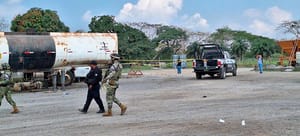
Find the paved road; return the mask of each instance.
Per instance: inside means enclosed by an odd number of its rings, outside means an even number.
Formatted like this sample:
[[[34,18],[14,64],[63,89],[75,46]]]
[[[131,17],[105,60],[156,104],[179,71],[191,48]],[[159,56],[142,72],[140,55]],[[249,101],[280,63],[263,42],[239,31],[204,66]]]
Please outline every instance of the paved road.
[[[20,107],[21,113],[15,115],[9,114],[11,108],[4,99],[0,111],[0,136],[91,136],[97,135],[124,136],[208,136],[216,135],[221,136],[243,136],[247,135],[252,136],[278,136],[287,135],[296,136],[300,134],[300,73],[294,72],[267,72],[260,74],[245,68],[238,69],[238,76],[232,77],[230,73],[225,80],[210,78],[208,76],[200,80],[196,80],[194,74],[191,69],[187,69],[183,70],[183,75],[177,76],[175,70],[158,70],[144,71],[144,76],[139,78],[125,78],[121,79],[121,87],[117,93],[118,98],[128,105],[128,112],[123,116],[119,115],[120,111],[116,104],[113,108],[113,117],[109,118],[105,118],[95,112],[99,111],[94,101],[87,114],[81,114],[76,110],[84,105],[86,94],[86,87],[83,83],[78,83],[64,92],[48,93],[43,92],[29,93],[19,93],[12,95]],[[105,92],[101,91],[102,98],[105,102]],[[245,125],[241,125],[242,120],[245,120]]]

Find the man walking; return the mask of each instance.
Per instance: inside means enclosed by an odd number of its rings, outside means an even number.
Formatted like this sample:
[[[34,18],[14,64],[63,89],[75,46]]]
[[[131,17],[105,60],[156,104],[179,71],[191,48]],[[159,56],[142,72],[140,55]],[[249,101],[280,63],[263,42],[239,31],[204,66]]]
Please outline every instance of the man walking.
[[[106,99],[108,107],[108,108],[107,112],[102,115],[106,117],[111,116],[112,116],[112,106],[114,101],[120,108],[121,110],[121,115],[122,115],[126,112],[127,108],[127,107],[118,100],[115,95],[116,91],[116,90],[119,86],[118,80],[121,78],[122,70],[123,67],[122,66],[119,61],[120,60],[120,56],[117,54],[111,54],[111,58],[113,63],[106,73],[102,83],[104,84],[107,90],[106,95]]]
[[[105,111],[102,101],[100,97],[100,85],[99,83],[102,79],[102,73],[101,69],[98,68],[97,65],[96,61],[91,61],[90,66],[91,70],[89,72],[86,77],[85,82],[88,86],[87,98],[84,106],[83,109],[79,109],[79,111],[83,113],[87,113],[89,107],[92,100],[93,99],[95,100],[99,107],[99,111],[96,113],[104,113]]]
[[[12,99],[11,95],[11,91],[9,86],[10,84],[10,75],[7,73],[5,71],[2,75],[0,72],[0,78],[1,76],[0,81],[0,105],[1,107],[1,103],[4,96],[5,97],[8,103],[13,107],[13,111],[10,113],[14,114],[19,112],[19,110],[16,105],[15,101]],[[7,66],[2,66],[2,68],[4,68]]]

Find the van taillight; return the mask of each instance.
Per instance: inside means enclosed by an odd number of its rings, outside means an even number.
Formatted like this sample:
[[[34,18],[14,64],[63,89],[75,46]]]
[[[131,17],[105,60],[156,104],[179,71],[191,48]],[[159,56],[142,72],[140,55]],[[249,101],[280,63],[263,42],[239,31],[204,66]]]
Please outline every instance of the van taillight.
[[[196,66],[196,60],[193,60],[192,67],[195,68]]]
[[[222,63],[219,59],[217,62],[218,67],[221,67]]]

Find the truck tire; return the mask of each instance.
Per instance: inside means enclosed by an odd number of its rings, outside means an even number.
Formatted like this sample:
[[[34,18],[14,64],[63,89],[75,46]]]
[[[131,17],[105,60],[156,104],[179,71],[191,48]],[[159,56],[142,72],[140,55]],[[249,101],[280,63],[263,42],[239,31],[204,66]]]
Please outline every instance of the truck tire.
[[[235,76],[237,75],[237,67],[235,65],[233,69],[232,75]]]
[[[65,86],[68,86],[72,84],[74,80],[74,75],[71,71],[67,71],[65,75]],[[62,85],[61,80],[61,76],[59,73],[57,76],[57,83],[58,85]]]
[[[67,86],[72,84],[74,80],[74,76],[75,77],[73,73],[71,71],[67,71],[65,77],[65,85]]]
[[[196,72],[196,79],[201,79],[202,77],[201,73]]]
[[[226,68],[224,67],[220,70],[219,77],[220,75],[220,79],[225,79],[226,77]]]

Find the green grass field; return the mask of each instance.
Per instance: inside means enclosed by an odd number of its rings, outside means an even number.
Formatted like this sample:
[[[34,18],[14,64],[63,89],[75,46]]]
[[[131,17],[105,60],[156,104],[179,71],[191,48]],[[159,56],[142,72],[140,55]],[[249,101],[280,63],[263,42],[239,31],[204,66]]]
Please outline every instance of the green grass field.
[[[124,63],[122,63],[124,67],[123,73],[127,73],[131,70],[141,70],[141,71],[154,69],[155,68],[169,69],[173,68],[173,61],[171,60],[162,60],[158,61],[150,60],[146,60],[141,61],[136,61],[130,62],[128,61]],[[246,58],[241,61],[237,60],[237,63],[238,67],[245,67],[254,68],[257,64],[257,60],[254,58]],[[278,58],[274,57],[275,58],[265,59],[264,60],[264,66],[271,65],[278,65]],[[188,59],[187,61],[186,59],[187,67],[185,68],[192,68],[192,59]],[[288,65],[288,61],[284,61],[284,66],[286,66]],[[135,65],[132,65],[133,64]]]

